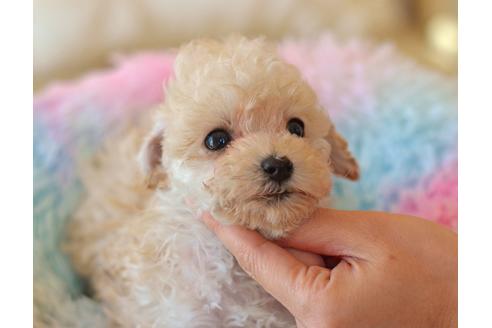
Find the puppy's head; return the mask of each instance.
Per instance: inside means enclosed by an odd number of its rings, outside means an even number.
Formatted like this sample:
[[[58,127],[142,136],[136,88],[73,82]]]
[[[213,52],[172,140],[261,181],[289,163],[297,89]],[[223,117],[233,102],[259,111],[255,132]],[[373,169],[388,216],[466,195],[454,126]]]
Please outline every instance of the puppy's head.
[[[181,49],[175,62],[175,77],[168,85],[165,103],[142,150],[140,158],[151,185],[157,186],[166,178],[167,187],[183,191],[196,203],[206,199],[210,208],[219,219],[238,224],[257,230],[270,239],[281,237],[296,227],[313,212],[321,199],[328,195],[331,188],[333,173],[355,180],[358,176],[358,165],[347,148],[347,143],[337,132],[329,119],[320,107],[313,91],[302,79],[297,69],[281,60],[263,40],[236,38],[222,42],[207,40],[194,41]]]

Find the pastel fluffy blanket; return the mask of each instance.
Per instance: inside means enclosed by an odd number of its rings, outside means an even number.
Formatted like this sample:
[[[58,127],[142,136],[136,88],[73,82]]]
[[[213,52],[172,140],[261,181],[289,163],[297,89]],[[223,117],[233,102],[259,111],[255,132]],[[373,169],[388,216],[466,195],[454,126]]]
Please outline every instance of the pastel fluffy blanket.
[[[306,41],[287,41],[279,44],[279,50],[284,58],[298,67],[317,93],[321,103],[328,111],[340,131],[348,140],[361,166],[361,180],[355,184],[336,179],[332,205],[337,208],[392,211],[420,216],[457,229],[457,114],[455,81],[426,70],[400,55],[390,46],[375,46],[357,41],[341,43],[326,35],[316,40]],[[64,236],[64,225],[84,192],[79,182],[75,163],[90,157],[101,143],[106,133],[120,122],[145,111],[165,98],[162,86],[172,73],[174,54],[172,50],[115,58],[114,68],[89,74],[75,81],[52,85],[34,97],[34,293],[35,321],[39,326],[92,327],[106,325],[99,303],[83,294],[84,287],[73,272],[60,246]]]

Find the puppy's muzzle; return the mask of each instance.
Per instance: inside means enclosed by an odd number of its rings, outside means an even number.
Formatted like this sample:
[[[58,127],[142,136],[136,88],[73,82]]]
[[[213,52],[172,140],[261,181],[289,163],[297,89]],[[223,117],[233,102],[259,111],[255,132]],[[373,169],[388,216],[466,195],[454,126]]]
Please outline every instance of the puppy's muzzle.
[[[289,179],[292,175],[294,168],[293,163],[286,156],[278,158],[273,156],[269,156],[261,161],[261,167],[267,177],[271,180],[276,182],[280,184],[281,183]]]

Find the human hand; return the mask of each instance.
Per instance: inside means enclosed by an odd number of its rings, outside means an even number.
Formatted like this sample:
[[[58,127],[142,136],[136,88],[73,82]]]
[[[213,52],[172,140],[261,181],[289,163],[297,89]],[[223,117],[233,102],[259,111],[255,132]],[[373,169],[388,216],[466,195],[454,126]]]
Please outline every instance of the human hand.
[[[207,213],[202,219],[236,258],[241,267],[292,313],[299,327],[457,327],[457,234],[430,221],[408,216],[377,212],[343,211],[320,209],[309,220],[284,240],[273,242],[265,239],[258,233],[239,226],[220,224]],[[339,258],[340,262],[332,269],[325,267],[326,256]]]

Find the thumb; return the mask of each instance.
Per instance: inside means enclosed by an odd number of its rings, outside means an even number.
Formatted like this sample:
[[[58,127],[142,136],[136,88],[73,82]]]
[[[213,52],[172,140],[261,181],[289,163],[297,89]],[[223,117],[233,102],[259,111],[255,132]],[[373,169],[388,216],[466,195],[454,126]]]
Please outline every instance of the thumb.
[[[298,312],[301,305],[299,300],[303,299],[302,294],[308,292],[306,287],[318,289],[326,286],[319,286],[315,284],[327,284],[331,273],[329,269],[316,266],[308,266],[297,259],[285,249],[266,239],[256,232],[237,225],[222,225],[212,218],[207,212],[203,217],[203,221],[217,236],[237,260],[240,266],[268,292],[288,309],[294,315]]]
[[[379,248],[385,241],[388,235],[392,234],[391,225],[399,217],[401,222],[401,216],[396,216],[388,213],[364,211],[347,211],[319,208],[309,219],[285,238],[275,242],[281,246],[293,248],[304,251],[329,256],[360,258],[370,258],[377,253]]]

